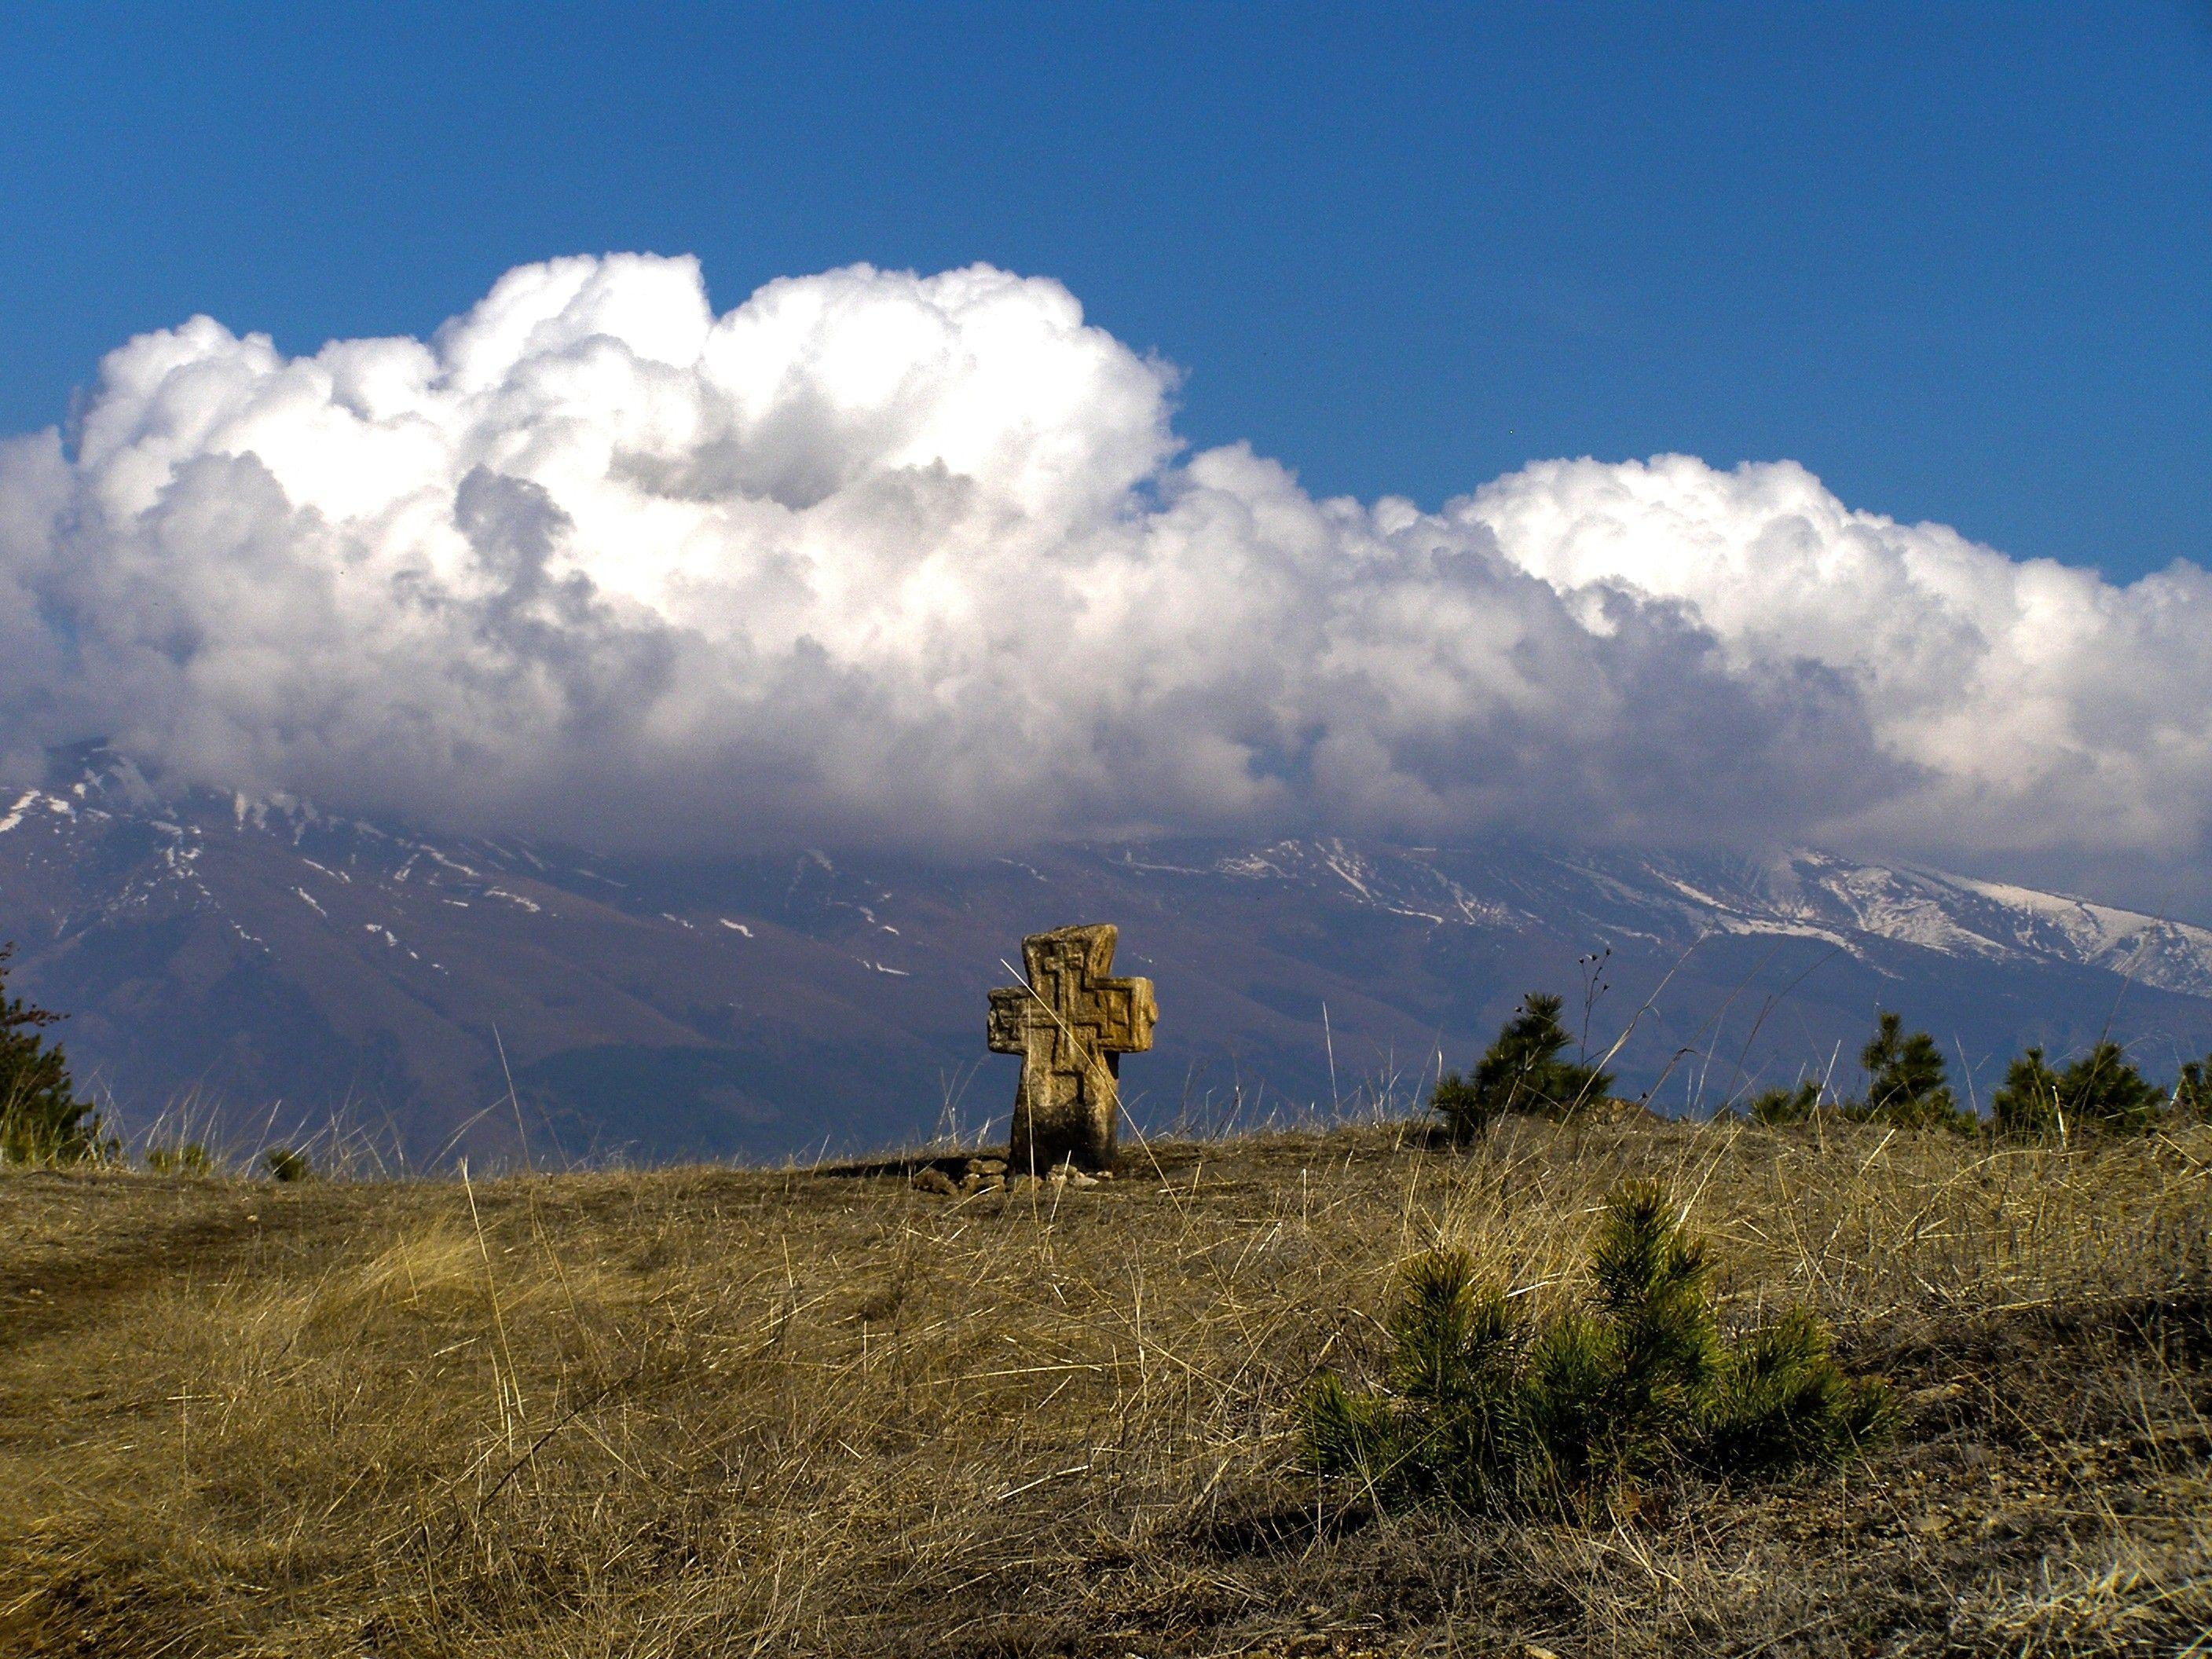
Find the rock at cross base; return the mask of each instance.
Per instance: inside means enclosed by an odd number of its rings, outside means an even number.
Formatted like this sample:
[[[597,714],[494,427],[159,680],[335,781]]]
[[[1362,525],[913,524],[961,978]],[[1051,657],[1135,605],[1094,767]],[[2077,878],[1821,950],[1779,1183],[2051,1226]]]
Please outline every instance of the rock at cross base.
[[[1149,1049],[1158,1011],[1149,979],[1109,977],[1118,933],[1111,924],[1064,927],[1024,939],[1027,984],[990,991],[988,1035],[990,1049],[1024,1057],[1012,1123],[1010,1171],[1043,1174],[1066,1160],[1091,1170],[1109,1168],[1114,1155],[1119,1113],[1118,1062],[1120,1054]]]

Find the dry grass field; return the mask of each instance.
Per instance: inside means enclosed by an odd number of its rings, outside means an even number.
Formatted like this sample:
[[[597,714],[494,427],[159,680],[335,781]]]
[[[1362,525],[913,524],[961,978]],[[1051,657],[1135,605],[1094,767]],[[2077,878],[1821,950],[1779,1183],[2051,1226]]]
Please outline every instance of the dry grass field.
[[[2212,1131],[2194,1129],[2073,1152],[1873,1128],[1515,1121],[1470,1152],[1430,1151],[1389,1127],[1130,1148],[1119,1181],[1009,1194],[922,1191],[896,1171],[680,1170],[388,1182],[30,1172],[0,1179],[0,1645],[6,1655],[552,1656],[823,1654],[2143,1654],[2212,1651]],[[1890,1377],[1901,1406],[1895,1438],[1843,1470],[1735,1491],[1686,1477],[1587,1524],[1477,1519],[1431,1509],[1384,1515],[1298,1471],[1297,1402],[1317,1364],[1365,1374],[1400,1263],[1438,1240],[1468,1246],[1540,1306],[1573,1295],[1579,1248],[1606,1191],[1629,1175],[1663,1176],[1716,1249],[1729,1323],[1803,1299],[1831,1322],[1849,1365]]]

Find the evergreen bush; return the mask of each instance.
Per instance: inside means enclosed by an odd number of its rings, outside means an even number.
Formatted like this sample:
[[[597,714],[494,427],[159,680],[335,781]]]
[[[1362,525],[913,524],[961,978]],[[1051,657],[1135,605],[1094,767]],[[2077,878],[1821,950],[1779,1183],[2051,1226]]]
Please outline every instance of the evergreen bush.
[[[1778,1322],[1751,1333],[1729,1350],[1705,1423],[1705,1460],[1720,1473],[1763,1475],[1783,1472],[1797,1464],[1833,1465],[1846,1460],[1887,1428],[1893,1407],[1881,1386],[1848,1377],[1832,1358],[1829,1332],[1810,1311],[1801,1307],[1788,1310]]]
[[[2152,1127],[2163,1112],[2166,1097],[2143,1078],[2119,1043],[2103,1040],[2067,1068],[2061,1079],[2062,1099],[2068,1103],[2075,1119],[2101,1133],[2114,1134],[2140,1133]]]
[[[2023,1137],[2056,1135],[2060,1128],[2062,1081],[2058,1073],[2048,1066],[2041,1046],[2031,1046],[2008,1066],[2003,1084],[1992,1097],[1992,1125],[1999,1133]]]
[[[1818,1079],[1807,1079],[1792,1088],[1774,1087],[1759,1092],[1748,1102],[1748,1115],[1755,1122],[1771,1127],[1803,1121],[1810,1118],[1819,1108],[1822,1086]]]
[[[2212,1060],[2187,1061],[2182,1066],[2172,1095],[2172,1109],[2183,1122],[2212,1123]]]
[[[1860,1053],[1860,1065],[1870,1075],[1866,1097],[1855,1115],[1867,1120],[1909,1127],[1937,1127],[1966,1130],[1979,1127],[1973,1115],[1960,1108],[1947,1084],[1945,1063],[1932,1036],[1925,1031],[1905,1033],[1898,1012],[1879,1012],[1876,1034]]]
[[[2040,1048],[2032,1047],[2009,1066],[2005,1082],[1992,1099],[1993,1127],[2004,1134],[2038,1138],[2082,1134],[2122,1134],[2142,1133],[2156,1123],[2166,1103],[2165,1095],[2145,1080],[2118,1044],[2103,1040],[2059,1073],[2050,1067]],[[2184,1067],[2175,1097],[2190,1090],[2192,1063]]]
[[[1800,1309],[1731,1344],[1717,1328],[1706,1248],[1684,1227],[1662,1186],[1632,1182],[1611,1194],[1589,1259],[1589,1289],[1583,1304],[1532,1329],[1498,1287],[1482,1282],[1464,1252],[1433,1252],[1410,1263],[1386,1328],[1389,1345],[1379,1391],[1356,1392],[1331,1373],[1317,1377],[1304,1404],[1304,1453],[1319,1474],[1358,1480],[1385,1505],[1437,1498],[1474,1510],[1545,1510],[1585,1511],[1619,1490],[1693,1468],[1720,1475],[1771,1476],[1800,1466],[1835,1464],[1854,1455],[1887,1427],[1891,1407],[1881,1384],[1848,1378],[1832,1356],[1827,1332],[1812,1314]]]
[[[1563,1056],[1574,1040],[1560,1023],[1563,999],[1550,994],[1528,994],[1468,1077],[1454,1072],[1441,1075],[1431,1096],[1430,1109],[1443,1119],[1455,1139],[1463,1141],[1478,1136],[1499,1117],[1511,1113],[1564,1116],[1604,1096],[1613,1079],[1597,1068],[1567,1060]]]
[[[6,994],[7,964],[13,954],[13,945],[0,945],[0,1162],[72,1163],[99,1156],[111,1148],[100,1134],[100,1121],[92,1105],[77,1096],[63,1050],[40,1033],[65,1017]]]

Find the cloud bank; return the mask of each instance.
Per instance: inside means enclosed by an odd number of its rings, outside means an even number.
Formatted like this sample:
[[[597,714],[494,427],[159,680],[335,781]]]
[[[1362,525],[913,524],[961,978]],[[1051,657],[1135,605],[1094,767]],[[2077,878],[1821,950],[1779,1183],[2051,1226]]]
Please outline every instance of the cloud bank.
[[[1060,285],[981,266],[927,276],[859,267],[774,283],[717,318],[694,261],[619,254],[518,268],[434,337],[338,341],[298,359],[201,317],[110,355],[70,443],[52,430],[0,446],[0,757],[21,771],[52,744],[104,735],[167,784],[301,793],[343,811],[644,848],[705,851],[798,840],[985,850],[1042,837],[1322,830],[1436,840],[1513,830],[1757,846],[1799,840],[1943,854],[2173,860],[2202,848],[2212,806],[2212,578],[2185,565],[2126,586],[1844,507],[1796,464],[1540,462],[1425,514],[1406,501],[1314,500],[1283,467],[1238,445],[1189,454],[1172,430],[1175,373],[1091,325]]]

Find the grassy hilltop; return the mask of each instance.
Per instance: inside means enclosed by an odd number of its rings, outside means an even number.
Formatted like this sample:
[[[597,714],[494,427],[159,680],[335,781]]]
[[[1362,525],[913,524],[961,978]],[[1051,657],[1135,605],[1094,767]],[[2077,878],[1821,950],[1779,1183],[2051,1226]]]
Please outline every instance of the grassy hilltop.
[[[785,1172],[698,1169],[388,1183],[45,1171],[0,1178],[0,1652],[30,1655],[1200,1654],[2180,1652],[2212,1625],[2212,1131],[2197,1127],[2070,1150],[1834,1121],[1782,1127],[1510,1118],[1457,1152],[1388,1127],[1131,1149],[1115,1182],[963,1194],[895,1170]],[[1581,1519],[1370,1504],[1357,1484],[1304,1472],[1300,1410],[1319,1368],[1371,1385],[1404,1262],[1437,1243],[1465,1249],[1535,1315],[1569,1301],[1605,1194],[1638,1176],[1662,1178],[1711,1245],[1723,1328],[1742,1330],[1800,1301],[1828,1322],[1848,1367],[1890,1380],[1896,1427],[1860,1460],[1759,1486],[1687,1472],[1638,1484]]]

